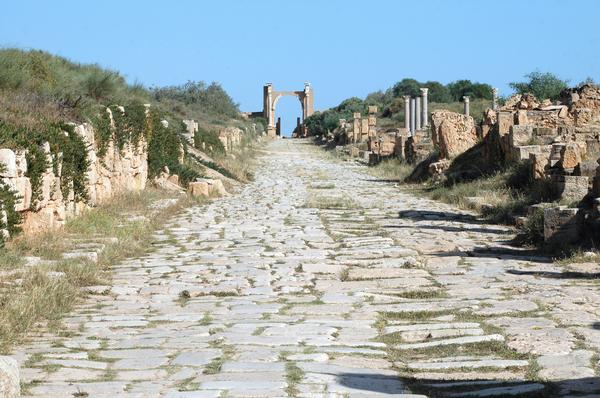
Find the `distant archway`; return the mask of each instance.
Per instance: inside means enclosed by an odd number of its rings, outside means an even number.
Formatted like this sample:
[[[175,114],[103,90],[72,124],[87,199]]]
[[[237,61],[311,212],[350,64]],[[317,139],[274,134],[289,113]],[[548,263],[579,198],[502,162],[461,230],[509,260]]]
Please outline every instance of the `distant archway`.
[[[297,134],[304,136],[304,120],[314,113],[314,101],[312,88],[309,83],[305,83],[304,90],[300,91],[275,91],[271,83],[267,83],[264,87],[263,96],[263,115],[267,121],[267,133],[269,137],[275,137],[281,134],[279,121],[275,121],[275,111],[278,100],[283,96],[294,96],[298,98],[302,107],[302,119],[298,126],[302,131]]]

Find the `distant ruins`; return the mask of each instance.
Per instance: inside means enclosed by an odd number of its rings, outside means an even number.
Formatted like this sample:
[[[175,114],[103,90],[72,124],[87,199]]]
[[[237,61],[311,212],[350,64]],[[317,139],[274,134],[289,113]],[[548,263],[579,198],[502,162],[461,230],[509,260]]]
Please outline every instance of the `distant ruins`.
[[[267,83],[263,88],[263,110],[259,112],[253,112],[250,116],[259,116],[264,117],[267,123],[267,136],[273,138],[281,136],[281,122],[280,118],[276,118],[276,105],[280,98],[284,96],[293,96],[297,97],[301,104],[302,110],[302,118],[298,117],[296,128],[293,133],[293,137],[305,137],[307,133],[304,123],[305,119],[314,114],[314,93],[310,83],[305,83],[303,91],[275,91],[273,87],[272,83]]]
[[[350,144],[350,156],[362,158],[371,165],[386,157],[395,156],[411,164],[422,164],[429,177],[444,179],[453,159],[470,150],[481,150],[482,162],[527,162],[532,179],[543,180],[550,184],[559,202],[569,204],[581,203],[576,207],[540,204],[545,216],[544,235],[546,240],[558,239],[564,242],[578,241],[590,224],[600,222],[600,86],[584,85],[564,90],[556,103],[546,100],[541,101],[529,94],[512,96],[502,107],[498,106],[497,89],[493,90],[492,106],[484,112],[483,121],[478,124],[470,114],[470,97],[463,97],[464,114],[439,109],[428,115],[428,88],[421,88],[421,96],[414,98],[404,96],[405,119],[403,128],[382,129],[377,127],[376,107],[370,107],[367,117],[355,112],[351,121],[341,119],[335,135],[338,145]]]

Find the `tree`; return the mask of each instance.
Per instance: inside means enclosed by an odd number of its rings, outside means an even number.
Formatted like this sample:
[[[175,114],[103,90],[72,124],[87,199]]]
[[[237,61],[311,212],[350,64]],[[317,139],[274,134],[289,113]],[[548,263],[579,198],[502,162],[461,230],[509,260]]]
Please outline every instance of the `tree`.
[[[420,90],[419,90],[422,86],[417,80],[410,78],[406,78],[398,82],[393,86],[392,91],[394,97],[400,97],[406,95],[416,97],[420,95]]]
[[[469,80],[464,79],[462,80],[458,80],[447,85],[452,97],[453,101],[462,101],[464,96],[468,96],[472,99],[492,99],[492,88],[489,84],[473,82]]]
[[[529,80],[525,82],[513,82],[508,85],[515,90],[517,94],[531,93],[541,100],[545,99],[556,100],[559,96],[562,90],[566,89],[568,86],[568,80],[562,80],[555,75],[548,72],[544,73],[537,71],[524,75]]]
[[[429,81],[425,83],[424,82],[423,87],[427,87],[429,89],[428,94],[429,101],[433,102],[442,103],[447,103],[452,101],[452,96],[451,98],[450,92],[446,86],[436,81]]]

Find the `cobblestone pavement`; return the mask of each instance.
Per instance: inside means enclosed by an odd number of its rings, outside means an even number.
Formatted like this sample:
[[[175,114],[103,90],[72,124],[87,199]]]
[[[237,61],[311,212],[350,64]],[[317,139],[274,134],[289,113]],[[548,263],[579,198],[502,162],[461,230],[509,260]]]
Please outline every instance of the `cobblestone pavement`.
[[[187,210],[151,238],[157,250],[145,256],[115,265],[112,289],[92,297],[65,320],[66,333],[38,335],[14,354],[21,363],[26,397],[297,397],[460,396],[599,396],[598,355],[600,348],[600,299],[597,264],[559,266],[508,246],[512,231],[506,227],[484,224],[466,212],[403,192],[398,187],[370,178],[358,164],[335,162],[304,141],[281,140],[271,143],[253,182],[235,196]]]

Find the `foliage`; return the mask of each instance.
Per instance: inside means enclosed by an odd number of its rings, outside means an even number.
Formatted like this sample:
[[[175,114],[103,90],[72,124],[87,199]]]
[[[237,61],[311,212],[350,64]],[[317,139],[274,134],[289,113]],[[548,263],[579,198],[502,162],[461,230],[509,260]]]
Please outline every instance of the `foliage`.
[[[199,149],[205,151],[212,153],[225,153],[225,149],[222,142],[219,138],[218,133],[214,131],[209,131],[202,128],[199,128],[194,135],[194,146]]]
[[[26,176],[30,178],[33,194],[34,204],[41,192],[42,175],[51,165],[56,174],[60,163],[61,167],[61,189],[64,196],[68,196],[72,191],[76,200],[81,201],[87,201],[85,173],[89,165],[86,145],[82,138],[74,132],[73,126],[65,123],[48,123],[43,130],[36,130],[32,131],[26,128],[10,126],[0,120],[0,147],[16,150],[27,150],[26,158],[28,166]],[[50,153],[53,160],[49,165],[45,153],[41,148],[46,141],[50,144]]]
[[[155,100],[162,102],[175,101],[196,109],[200,109],[205,112],[213,114],[224,115],[232,117],[236,117],[239,112],[239,107],[218,83],[214,82],[209,85],[202,81],[196,82],[190,81],[183,85],[158,88],[152,89],[152,94]]]
[[[469,80],[459,80],[452,83],[448,84],[448,89],[450,93],[451,97],[454,101],[462,101],[464,96],[468,96],[472,99],[486,99],[490,100],[493,98],[492,87],[487,84],[472,82]]]
[[[549,72],[543,73],[538,71],[534,71],[524,76],[529,80],[522,82],[513,82],[509,84],[518,94],[530,93],[534,95],[540,100],[545,99],[556,100],[559,96],[562,90],[567,88],[568,81],[562,80],[555,75]]]

